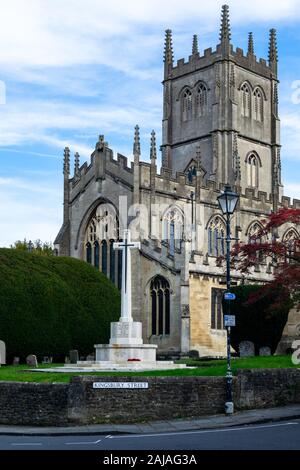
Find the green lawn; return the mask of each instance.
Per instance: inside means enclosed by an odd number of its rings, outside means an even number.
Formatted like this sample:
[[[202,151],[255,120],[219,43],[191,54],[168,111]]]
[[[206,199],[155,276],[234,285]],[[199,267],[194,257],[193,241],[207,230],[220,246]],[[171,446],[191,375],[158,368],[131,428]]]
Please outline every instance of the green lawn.
[[[71,377],[80,375],[125,376],[124,372],[117,372],[95,373],[91,374],[85,373],[59,373],[29,372],[26,365],[18,366],[4,366],[0,367],[0,381],[40,382],[50,383],[59,382],[68,383]],[[135,372],[127,373],[128,376],[224,376],[226,372],[226,360],[203,361],[197,360],[181,360],[180,363],[186,363],[197,368],[180,369],[167,371]],[[300,367],[300,365],[296,366],[291,362],[291,356],[273,356],[271,357],[235,358],[232,359],[232,368],[234,375],[239,369],[264,368],[287,368]],[[43,369],[50,367],[43,365]],[[58,364],[52,366],[52,367],[59,366]]]

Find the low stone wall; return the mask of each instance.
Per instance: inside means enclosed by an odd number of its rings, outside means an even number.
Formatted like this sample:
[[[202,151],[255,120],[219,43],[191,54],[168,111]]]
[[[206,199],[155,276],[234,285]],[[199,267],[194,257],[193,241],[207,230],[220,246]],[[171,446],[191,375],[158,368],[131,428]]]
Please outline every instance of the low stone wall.
[[[245,409],[264,408],[273,407],[296,403],[300,403],[300,369],[254,369],[252,370],[240,370],[236,378],[237,379],[236,400],[236,408],[241,410]]]
[[[130,423],[138,421],[182,418],[186,417],[195,417],[203,415],[222,413],[224,409],[225,395],[225,379],[221,377],[101,377],[92,377],[82,376],[73,378],[70,386],[69,403],[69,420],[74,423]],[[93,389],[93,382],[148,382],[149,389]]]
[[[72,424],[127,423],[164,419],[190,418],[213,414],[224,413],[226,382],[224,377],[101,377],[81,376],[73,378],[70,384],[49,384],[0,382],[0,424],[46,426],[59,426]],[[300,402],[300,369],[256,369],[254,370],[241,370],[233,380],[235,410],[270,407]],[[148,388],[136,389],[93,389],[93,382],[148,382]]]
[[[0,423],[12,425],[31,425],[42,426],[51,425],[55,426],[63,425],[68,422],[68,396],[69,384],[52,384],[30,383],[0,382]]]

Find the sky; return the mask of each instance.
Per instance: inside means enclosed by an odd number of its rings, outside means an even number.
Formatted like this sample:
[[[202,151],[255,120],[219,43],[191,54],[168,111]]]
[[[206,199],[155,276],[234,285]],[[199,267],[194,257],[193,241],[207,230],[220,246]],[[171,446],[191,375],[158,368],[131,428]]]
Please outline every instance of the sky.
[[[142,160],[148,161],[150,133],[155,128],[159,145],[161,139],[162,93],[164,30],[172,28],[175,60],[188,57],[191,53],[193,34],[198,34],[200,52],[209,47],[214,49],[219,40],[220,10],[224,1],[178,0],[51,0],[1,0],[0,41],[0,246],[8,246],[18,239],[53,241],[62,224],[62,159],[64,146],[70,146],[72,156],[77,150],[81,156],[81,163],[88,160],[100,133],[114,150],[132,158],[133,129],[137,123],[141,129]],[[300,0],[229,0],[233,46],[247,50],[248,32],[253,31],[257,57],[268,58],[269,29],[275,27],[278,33],[282,154],[282,174],[286,195],[300,199]]]

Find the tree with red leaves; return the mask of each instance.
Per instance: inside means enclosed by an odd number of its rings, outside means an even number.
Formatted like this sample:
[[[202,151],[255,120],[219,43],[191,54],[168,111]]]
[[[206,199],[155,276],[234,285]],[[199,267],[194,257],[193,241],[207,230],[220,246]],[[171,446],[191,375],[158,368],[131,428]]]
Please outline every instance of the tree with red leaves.
[[[280,298],[280,304],[291,301],[291,305],[300,308],[300,246],[299,229],[297,229],[300,225],[300,209],[282,208],[277,212],[270,214],[267,220],[263,221],[261,230],[249,239],[248,243],[238,243],[233,247],[232,254],[232,261],[235,265],[236,269],[248,274],[253,267],[257,266],[261,261],[269,259],[273,269],[273,273],[271,281],[249,299],[251,303],[268,294],[274,289],[280,288],[283,294]],[[283,239],[278,234],[278,229],[287,223],[289,228],[293,226],[292,237]],[[272,309],[281,308],[277,300],[277,305],[271,305]]]

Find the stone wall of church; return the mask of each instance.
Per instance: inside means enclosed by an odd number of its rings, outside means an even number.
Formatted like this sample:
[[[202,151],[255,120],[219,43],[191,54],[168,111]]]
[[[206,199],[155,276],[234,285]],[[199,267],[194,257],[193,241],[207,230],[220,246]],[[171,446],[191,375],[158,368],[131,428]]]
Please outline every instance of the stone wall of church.
[[[96,181],[95,182],[93,172],[91,169],[91,174],[83,189],[79,190],[75,187],[73,192],[71,193],[70,216],[71,225],[70,238],[70,255],[77,258],[83,258],[83,248],[86,227],[93,211],[100,203],[107,202],[111,204],[117,209],[119,208],[119,198],[123,196],[127,198],[128,204],[130,205],[132,201],[132,191],[124,184],[119,181],[118,182],[109,176],[104,179]]]
[[[141,309],[141,320],[143,324],[143,336],[145,343],[158,344],[158,353],[169,352],[179,353],[181,341],[181,311],[180,280],[180,276],[176,276],[175,272],[168,269],[159,262],[140,255],[140,265],[141,273],[139,283],[140,292],[139,293]],[[170,286],[170,310],[171,314],[170,319],[170,335],[162,336],[152,336],[152,312],[150,286],[152,279],[158,274],[167,280]],[[135,292],[132,297],[137,297]]]
[[[256,152],[257,156],[258,154],[259,165],[257,170],[258,174],[258,186],[254,188],[256,194],[260,191],[266,192],[268,196],[272,191],[272,160],[271,147],[258,142],[250,142],[242,137],[238,137],[238,147],[240,159],[241,175],[241,186],[244,190],[249,187],[248,180],[247,169],[248,164],[246,161],[246,157],[252,152]]]
[[[226,356],[226,330],[211,329],[211,300],[212,288],[220,289],[221,287],[217,278],[212,278],[209,276],[199,276],[191,273],[190,282],[190,349],[198,351],[200,356]]]
[[[257,73],[252,73],[241,67],[235,67],[238,102],[237,125],[237,129],[240,134],[255,141],[260,141],[266,144],[271,144],[272,142],[271,130],[272,106],[272,81],[268,78],[261,76]],[[259,87],[263,94],[263,119],[261,123],[254,119],[254,100],[253,93],[256,87]],[[250,99],[250,104],[251,108],[250,113],[250,117],[243,117],[241,113],[242,105],[242,94],[240,90],[243,83],[247,83],[249,85]]]

